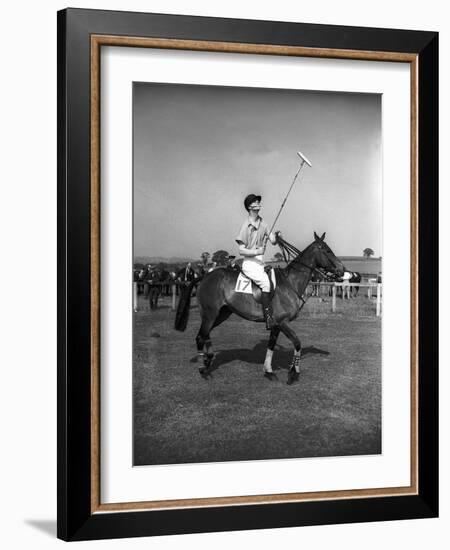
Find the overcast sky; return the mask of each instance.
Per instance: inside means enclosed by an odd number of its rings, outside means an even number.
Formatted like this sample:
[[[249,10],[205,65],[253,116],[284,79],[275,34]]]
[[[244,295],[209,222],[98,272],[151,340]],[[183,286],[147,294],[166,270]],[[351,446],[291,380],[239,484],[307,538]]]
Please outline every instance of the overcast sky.
[[[303,168],[277,224],[285,239],[302,249],[313,240],[313,232],[327,232],[327,242],[337,255],[361,255],[364,248],[371,247],[377,256],[382,255],[381,212],[382,189],[381,170],[381,95],[162,84],[135,83],[133,90],[134,128],[134,256],[199,257],[201,252],[222,249],[237,255],[236,235],[246,215],[242,201],[249,192],[262,195],[261,216],[271,225],[299,166],[298,149],[308,157],[313,166]],[[271,257],[278,250],[269,246],[267,257]]]

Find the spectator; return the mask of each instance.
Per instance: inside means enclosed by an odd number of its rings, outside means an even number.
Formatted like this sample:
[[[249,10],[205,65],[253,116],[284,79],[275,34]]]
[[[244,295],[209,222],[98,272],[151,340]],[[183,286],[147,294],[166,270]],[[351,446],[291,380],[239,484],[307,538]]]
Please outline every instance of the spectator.
[[[188,262],[185,268],[183,268],[178,272],[177,276],[177,280],[178,280],[182,282],[190,282],[196,279],[197,277],[196,273],[192,267],[190,262]]]

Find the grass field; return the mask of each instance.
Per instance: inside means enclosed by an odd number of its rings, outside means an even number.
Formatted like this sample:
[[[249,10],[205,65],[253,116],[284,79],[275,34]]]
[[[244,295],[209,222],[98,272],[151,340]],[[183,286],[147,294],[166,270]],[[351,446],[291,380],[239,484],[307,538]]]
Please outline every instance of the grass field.
[[[199,324],[199,314],[196,306],[192,307],[188,328],[183,334],[173,330],[174,313],[170,310],[168,297],[157,311],[140,311],[134,315],[133,403],[134,407],[134,465],[244,460],[376,454],[381,452],[381,320],[374,315],[374,304],[362,295],[353,301],[338,301],[337,313],[331,315],[329,299],[310,298],[298,320],[291,324],[303,343],[303,358],[299,382],[291,386],[286,385],[287,372],[292,356],[291,344],[281,335],[273,357],[279,381],[271,382],[263,377],[262,365],[266,351],[267,334],[262,325],[245,321],[234,315],[211,333],[216,355],[213,377],[205,381],[199,374],[194,340]]]

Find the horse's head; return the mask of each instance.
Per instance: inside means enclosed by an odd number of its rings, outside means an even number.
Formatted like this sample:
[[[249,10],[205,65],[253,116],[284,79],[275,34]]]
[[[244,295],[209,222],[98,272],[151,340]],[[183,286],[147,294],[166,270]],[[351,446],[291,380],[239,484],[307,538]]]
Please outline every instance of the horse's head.
[[[316,261],[316,266],[334,274],[336,276],[342,276],[344,273],[344,267],[341,261],[336,256],[324,240],[326,233],[324,233],[320,238],[314,231],[314,242],[310,246]]]

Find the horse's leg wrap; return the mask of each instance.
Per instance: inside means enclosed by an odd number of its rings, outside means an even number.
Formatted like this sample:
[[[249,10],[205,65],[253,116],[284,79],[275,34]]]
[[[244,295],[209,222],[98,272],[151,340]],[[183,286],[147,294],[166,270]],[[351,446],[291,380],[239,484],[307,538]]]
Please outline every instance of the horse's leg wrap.
[[[294,369],[296,373],[299,373],[300,371],[301,351],[301,349],[297,350],[295,350],[294,353],[291,365],[291,370]]]
[[[198,359],[202,361],[204,365],[204,367],[209,368],[210,365],[214,356],[211,352],[211,341],[209,338],[205,338],[201,335],[201,331],[196,335],[197,353]],[[206,344],[206,352],[204,350]]]
[[[204,354],[203,355],[203,359],[205,367],[208,368],[210,367],[214,358],[214,354],[212,350],[212,345],[211,341],[208,337],[205,341],[205,347],[206,349]]]
[[[214,358],[214,354],[211,349],[211,342],[210,338],[204,339],[199,333],[196,338],[197,342],[198,354],[198,358],[203,361],[203,367],[199,367],[199,372],[203,378],[207,379],[211,376],[210,372],[212,364]],[[202,351],[204,346],[206,346],[206,351]]]
[[[301,351],[301,350],[297,351],[297,349],[294,353],[291,365],[288,373],[288,377],[287,384],[290,385],[299,380],[300,367]]]
[[[205,341],[204,339],[199,332],[196,337],[197,350],[199,355],[203,355],[203,351],[205,343]]]
[[[266,355],[264,363],[264,371],[267,372],[273,372],[272,369],[272,362],[273,350],[272,350],[268,348],[266,352]]]
[[[300,341],[294,331],[284,322],[281,326],[281,330],[290,340],[293,344],[295,349],[292,362],[289,370],[287,383],[292,384],[293,382],[298,380],[300,370],[301,346]]]

